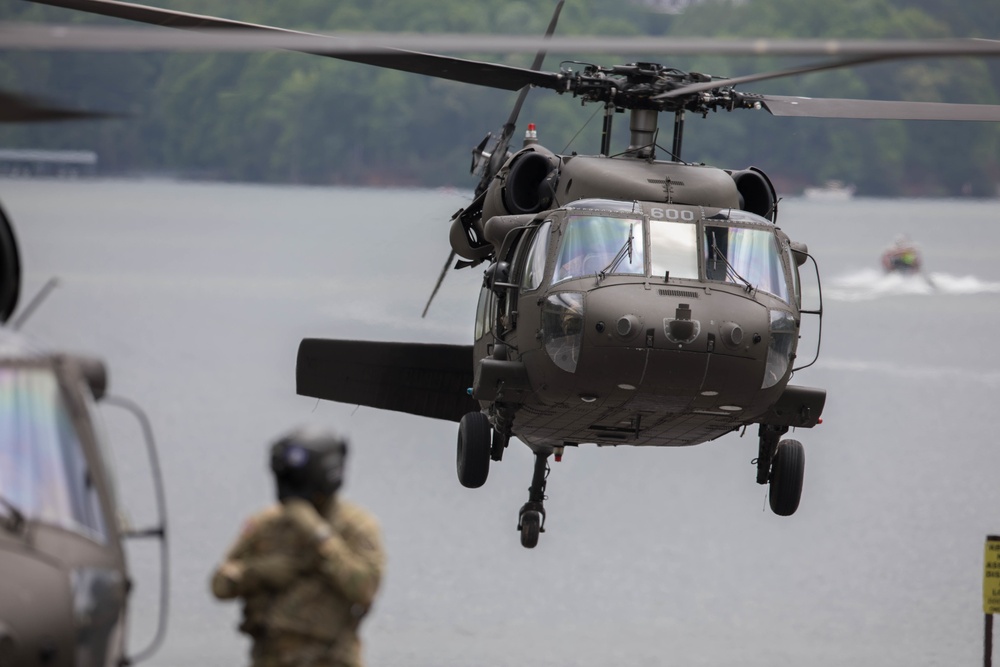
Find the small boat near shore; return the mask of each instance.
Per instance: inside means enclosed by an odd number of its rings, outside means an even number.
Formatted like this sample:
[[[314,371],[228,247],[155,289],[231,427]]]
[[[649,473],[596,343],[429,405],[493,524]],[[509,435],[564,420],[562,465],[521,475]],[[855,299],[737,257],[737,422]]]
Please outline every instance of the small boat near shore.
[[[847,201],[853,198],[855,193],[856,187],[852,184],[845,184],[841,181],[831,180],[826,182],[821,186],[816,186],[806,187],[803,192],[803,196],[807,199],[819,201]]]

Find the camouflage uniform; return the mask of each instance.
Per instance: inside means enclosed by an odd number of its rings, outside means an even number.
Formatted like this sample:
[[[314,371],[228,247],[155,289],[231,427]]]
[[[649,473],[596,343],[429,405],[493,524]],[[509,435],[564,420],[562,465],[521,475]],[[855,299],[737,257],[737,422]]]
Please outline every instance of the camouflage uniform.
[[[297,519],[289,504],[277,504],[253,516],[211,579],[213,595],[221,599],[243,598],[244,612],[240,630],[253,638],[252,667],[362,667],[358,626],[373,602],[384,566],[384,557],[377,520],[364,510],[336,497],[329,501],[321,519],[309,505],[307,509],[320,529],[318,533]]]

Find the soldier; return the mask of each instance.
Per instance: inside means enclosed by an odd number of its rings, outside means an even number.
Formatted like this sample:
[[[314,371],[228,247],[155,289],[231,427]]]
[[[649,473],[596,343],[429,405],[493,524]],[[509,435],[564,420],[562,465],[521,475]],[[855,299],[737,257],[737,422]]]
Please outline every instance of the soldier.
[[[343,479],[347,443],[326,430],[298,429],[277,441],[271,448],[271,467],[276,479],[279,502],[251,517],[243,531],[211,579],[212,592],[218,599],[242,598],[244,606],[240,630],[253,638],[252,667],[360,667],[362,663],[358,628],[374,599],[385,563],[378,525],[370,513],[336,496]]]

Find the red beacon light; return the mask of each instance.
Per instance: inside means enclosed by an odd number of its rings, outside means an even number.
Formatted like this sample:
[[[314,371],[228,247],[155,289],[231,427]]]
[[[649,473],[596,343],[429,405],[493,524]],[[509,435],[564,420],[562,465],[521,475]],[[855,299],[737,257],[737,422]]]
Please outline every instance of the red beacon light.
[[[533,143],[537,142],[537,136],[536,125],[533,123],[529,123],[525,132],[524,140],[525,144]]]

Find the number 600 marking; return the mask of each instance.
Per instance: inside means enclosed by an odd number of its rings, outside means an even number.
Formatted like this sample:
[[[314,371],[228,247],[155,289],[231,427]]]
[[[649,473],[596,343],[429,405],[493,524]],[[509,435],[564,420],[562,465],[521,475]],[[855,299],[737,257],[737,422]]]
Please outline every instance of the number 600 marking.
[[[650,217],[658,219],[689,221],[695,221],[695,215],[693,211],[675,209],[671,208],[667,209],[655,207],[650,209]]]

